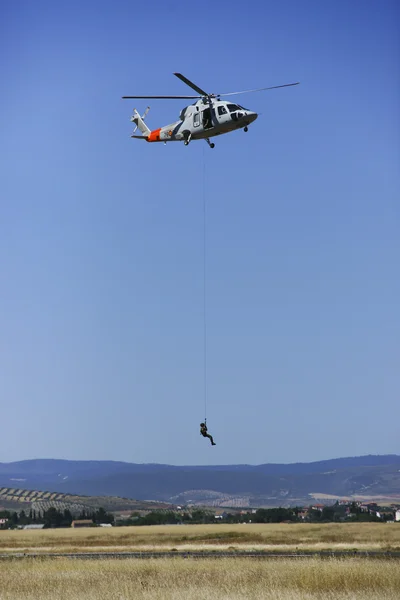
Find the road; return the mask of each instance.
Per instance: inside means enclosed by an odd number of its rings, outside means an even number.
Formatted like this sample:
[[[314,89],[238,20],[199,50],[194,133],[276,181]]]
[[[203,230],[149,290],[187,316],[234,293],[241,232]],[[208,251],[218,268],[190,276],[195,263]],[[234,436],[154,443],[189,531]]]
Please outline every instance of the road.
[[[142,559],[173,558],[194,559],[209,558],[213,559],[234,558],[265,559],[291,559],[318,558],[355,558],[353,557],[366,558],[395,559],[400,560],[400,552],[368,551],[314,551],[298,553],[244,552],[246,551],[234,551],[230,552],[218,551],[191,552],[173,551],[166,551],[164,552],[120,552],[116,553],[112,552],[58,553],[4,553],[0,554],[0,560],[8,560],[40,558],[56,559],[63,558],[87,560],[116,559]]]

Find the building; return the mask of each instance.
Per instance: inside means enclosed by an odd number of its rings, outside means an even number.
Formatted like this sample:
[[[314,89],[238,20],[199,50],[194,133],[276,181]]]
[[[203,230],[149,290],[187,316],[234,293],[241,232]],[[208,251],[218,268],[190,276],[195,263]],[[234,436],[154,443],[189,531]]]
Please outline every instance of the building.
[[[223,520],[224,519],[228,516],[228,513],[226,511],[222,511],[218,510],[220,511],[216,511],[215,515],[215,519]]]
[[[44,528],[44,524],[28,524],[23,527],[24,530],[37,529],[42,529]]]
[[[395,521],[400,521],[400,509],[398,509],[397,511],[396,509],[395,516]]]
[[[76,520],[72,521],[71,526],[71,527],[75,528],[84,527],[89,527],[93,525],[93,521],[90,519],[86,519],[84,520]]]

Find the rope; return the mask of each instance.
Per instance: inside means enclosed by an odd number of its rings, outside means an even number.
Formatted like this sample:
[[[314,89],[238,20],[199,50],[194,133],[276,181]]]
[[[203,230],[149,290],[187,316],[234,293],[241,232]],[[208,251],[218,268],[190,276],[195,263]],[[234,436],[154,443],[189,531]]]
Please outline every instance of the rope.
[[[205,182],[205,162],[204,147],[203,150],[203,221],[203,367],[204,389],[204,421],[206,424],[207,406],[207,334],[206,291],[206,205]]]

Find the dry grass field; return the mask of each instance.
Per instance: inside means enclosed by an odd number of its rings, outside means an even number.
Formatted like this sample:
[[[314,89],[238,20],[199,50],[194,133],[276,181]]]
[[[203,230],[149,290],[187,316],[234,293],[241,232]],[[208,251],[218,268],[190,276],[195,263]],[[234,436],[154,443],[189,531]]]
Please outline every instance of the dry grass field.
[[[400,570],[398,561],[367,559],[304,559],[263,560],[240,558],[225,558],[216,560],[175,558],[134,560],[104,560],[94,561],[59,559],[29,559],[3,561],[0,566],[0,600],[262,600],[400,600]]]
[[[229,525],[225,524],[207,525],[163,526],[104,528],[37,530],[14,530],[0,531],[0,553],[43,552],[79,552],[168,550],[225,550],[230,549],[290,552],[297,550],[400,550],[400,524],[370,523],[322,524],[263,524]]]

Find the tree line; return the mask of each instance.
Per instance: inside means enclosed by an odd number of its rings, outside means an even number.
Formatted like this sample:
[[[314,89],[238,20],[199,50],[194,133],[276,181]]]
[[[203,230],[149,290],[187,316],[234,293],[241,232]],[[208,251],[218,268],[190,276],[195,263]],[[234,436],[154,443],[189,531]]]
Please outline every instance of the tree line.
[[[0,511],[0,519],[7,519],[6,523],[0,526],[3,529],[17,528],[19,526],[23,526],[33,524],[42,524],[46,528],[71,527],[72,520],[92,520],[94,526],[103,523],[114,523],[114,515],[106,512],[104,508],[100,507],[96,510],[83,510],[79,515],[74,517],[69,509],[60,510],[52,506],[48,510],[40,511],[31,510],[27,512],[23,510],[19,512],[13,511]]]
[[[127,519],[115,519],[114,515],[105,511],[102,507],[92,511],[83,511],[75,518],[68,509],[60,510],[52,507],[44,511],[31,510],[27,513],[23,510],[18,513],[13,511],[0,511],[0,519],[4,518],[8,520],[1,528],[13,528],[30,524],[43,524],[45,528],[70,527],[73,520],[92,520],[93,526],[103,523],[107,523],[119,526],[131,526],[181,524],[208,524],[222,522],[227,523],[266,523],[299,522],[322,523],[333,522],[372,521],[379,522],[393,520],[394,512],[388,509],[362,510],[356,502],[344,505],[337,502],[333,505],[323,507],[321,511],[311,506],[305,511],[303,507],[285,508],[281,507],[273,508],[262,508],[245,512],[225,513],[216,519],[215,511],[200,508],[191,510],[154,510],[143,516],[138,512],[134,512]],[[380,517],[376,514],[378,510]]]
[[[120,519],[115,522],[115,526],[128,526],[179,524],[207,524],[220,522],[229,523],[259,523],[304,522],[316,523],[366,521],[377,522],[392,520],[394,515],[393,511],[380,512],[381,516],[377,516],[376,511],[363,511],[355,502],[348,505],[342,505],[337,502],[331,506],[324,506],[322,510],[316,509],[311,506],[305,511],[304,507],[285,508],[281,507],[273,508],[260,508],[256,510],[238,513],[224,513],[220,519],[216,518],[215,512],[209,510],[197,509],[190,511],[153,511],[143,516],[136,512],[126,519]]]
[[[209,524],[218,522],[214,511],[209,510],[195,509],[191,511],[153,511],[143,516],[138,513],[133,513],[129,518],[115,521],[117,526],[123,526],[130,525],[134,526],[151,525],[184,524]],[[274,508],[271,509],[259,509],[254,513],[249,512],[244,514],[232,513],[224,513],[222,520],[226,523],[239,523],[243,522],[266,523],[278,523],[284,521],[291,521],[296,522],[298,509]]]

